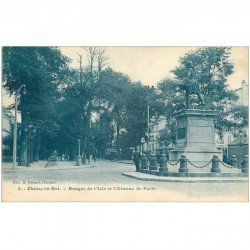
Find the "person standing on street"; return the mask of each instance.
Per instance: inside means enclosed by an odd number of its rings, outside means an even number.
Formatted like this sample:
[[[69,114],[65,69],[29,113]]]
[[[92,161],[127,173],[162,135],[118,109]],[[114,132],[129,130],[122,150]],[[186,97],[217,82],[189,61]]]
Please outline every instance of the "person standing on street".
[[[135,164],[136,168],[136,172],[139,172],[140,170],[140,162],[141,156],[138,150],[139,149],[136,149],[133,155],[133,160]]]

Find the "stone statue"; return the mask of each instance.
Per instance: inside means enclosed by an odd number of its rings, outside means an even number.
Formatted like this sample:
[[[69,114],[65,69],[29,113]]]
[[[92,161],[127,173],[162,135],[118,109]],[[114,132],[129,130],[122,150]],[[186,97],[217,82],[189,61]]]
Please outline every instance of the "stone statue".
[[[193,94],[197,95],[199,100],[199,104],[203,106],[205,106],[205,103],[203,98],[201,94],[200,93],[199,85],[197,79],[196,80],[195,70],[191,61],[190,60],[187,64],[187,72],[186,77],[185,77],[183,82],[180,85],[180,89],[185,91],[186,93],[186,104],[187,108],[190,108],[190,95]]]

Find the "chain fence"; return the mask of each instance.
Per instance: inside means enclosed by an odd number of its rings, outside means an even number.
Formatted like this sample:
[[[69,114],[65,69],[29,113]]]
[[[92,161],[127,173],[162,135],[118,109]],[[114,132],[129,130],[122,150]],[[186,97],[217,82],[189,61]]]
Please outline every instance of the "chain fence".
[[[231,165],[227,164],[220,160],[220,163],[225,167],[230,169],[237,168],[237,165],[236,167]]]
[[[188,159],[187,158],[187,162],[191,164],[190,165],[196,168],[206,168],[208,165],[209,167],[209,164],[213,161],[211,160],[205,164],[201,166],[196,165],[193,163]]]
[[[243,165],[243,163],[239,161],[236,166],[230,165],[226,163],[221,160],[219,160],[219,163],[223,164],[221,165],[229,169],[242,169]],[[208,167],[213,161],[213,159],[212,159],[208,162],[203,165],[199,166],[195,164],[188,159],[187,160],[187,161],[192,167],[200,169]],[[180,162],[180,160],[179,160],[176,162],[172,162],[168,160],[167,163],[172,166],[175,166],[179,164]],[[161,165],[157,163],[158,168]]]
[[[227,164],[224,162],[220,160],[220,163],[225,167],[231,169],[235,168],[240,169],[241,169],[241,162],[238,162],[236,166],[234,166]]]
[[[177,162],[173,163],[172,164],[169,160],[168,163],[172,166],[176,166],[180,161],[179,159]]]

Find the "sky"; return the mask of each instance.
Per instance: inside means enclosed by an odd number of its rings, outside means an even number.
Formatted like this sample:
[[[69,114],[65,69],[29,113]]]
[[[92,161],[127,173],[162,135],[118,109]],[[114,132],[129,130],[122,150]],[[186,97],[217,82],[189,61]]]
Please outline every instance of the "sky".
[[[104,47],[109,58],[108,65],[115,70],[126,74],[134,81],[140,81],[144,84],[149,85],[153,85],[155,84],[165,77],[171,76],[171,70],[177,66],[179,58],[189,51],[194,50],[198,47]],[[248,47],[232,47],[232,52],[231,59],[234,64],[234,73],[228,78],[228,82],[231,88],[233,89],[241,87],[242,80],[248,81]],[[83,54],[83,61],[87,64],[87,58],[84,49],[80,47],[61,47],[62,53],[72,59],[72,67],[79,67],[77,60],[78,58],[77,52]]]
[[[108,61],[108,65],[115,70],[128,75],[132,81],[140,81],[144,84],[149,85],[153,85],[155,84],[165,77],[171,76],[171,70],[177,66],[179,58],[189,51],[194,50],[198,47],[102,47],[106,49],[106,54],[109,58]],[[234,73],[227,79],[231,89],[235,89],[241,87],[242,80],[248,81],[248,47],[232,47],[232,52],[231,59],[234,64]],[[87,65],[87,57],[83,48],[84,47],[60,47],[62,53],[72,59],[71,67],[79,67],[77,52],[78,53],[83,54],[83,63]],[[13,102],[13,98],[8,97],[3,90],[2,95],[2,104],[6,106]]]

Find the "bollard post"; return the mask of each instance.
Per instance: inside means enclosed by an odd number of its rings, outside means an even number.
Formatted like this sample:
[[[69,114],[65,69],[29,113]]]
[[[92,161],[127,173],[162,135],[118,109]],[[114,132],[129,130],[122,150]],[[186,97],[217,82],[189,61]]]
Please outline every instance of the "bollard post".
[[[185,155],[181,155],[180,161],[180,165],[179,172],[182,173],[187,173],[188,172],[187,163],[187,159]]]
[[[168,172],[167,163],[167,159],[165,154],[162,154],[160,158],[160,165],[159,172],[163,173],[167,173]]]
[[[141,160],[141,169],[143,170],[148,169],[148,165],[147,158],[145,154],[143,154]]]
[[[217,155],[213,155],[212,161],[212,165],[211,172],[216,173],[220,173],[221,171],[219,167],[220,160],[219,159]]]
[[[150,161],[149,171],[150,170],[158,170],[157,163],[156,159],[155,154],[151,154]]]
[[[79,154],[76,158],[77,158],[76,165],[77,166],[81,166],[82,164],[81,165],[82,158]]]
[[[245,155],[245,156],[242,162],[242,173],[248,173],[249,171],[248,159],[248,155]]]
[[[236,155],[232,155],[231,161],[231,165],[234,167],[238,167],[237,166],[238,161]]]

